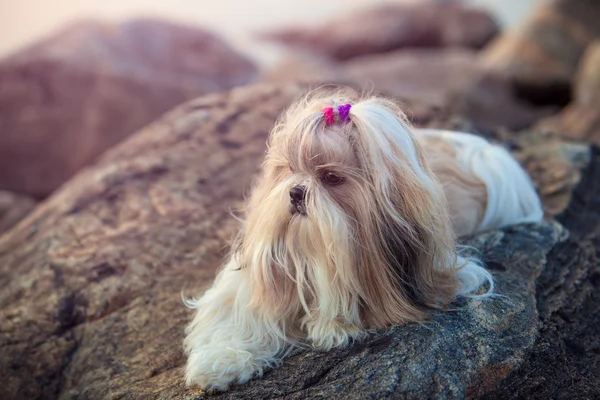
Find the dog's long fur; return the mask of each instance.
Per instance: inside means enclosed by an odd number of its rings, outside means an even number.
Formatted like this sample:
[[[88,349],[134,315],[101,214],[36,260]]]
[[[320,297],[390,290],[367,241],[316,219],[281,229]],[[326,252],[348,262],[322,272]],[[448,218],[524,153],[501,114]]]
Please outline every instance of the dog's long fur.
[[[306,96],[287,111],[270,135],[263,173],[249,199],[245,221],[232,247],[230,256],[211,287],[200,299],[188,301],[188,306],[196,309],[196,315],[187,329],[185,344],[187,355],[186,382],[200,384],[203,388],[225,390],[233,382],[242,383],[262,374],[265,368],[276,366],[292,347],[307,344],[324,351],[362,338],[367,330],[411,322],[426,320],[431,310],[442,309],[458,296],[485,297],[493,292],[493,278],[477,260],[460,257],[455,237],[517,223],[542,220],[540,202],[528,177],[508,152],[476,136],[450,132],[412,130],[396,103],[380,97],[361,98],[353,92],[316,93]],[[350,123],[327,126],[322,113],[324,107],[351,102]],[[297,185],[306,188],[306,201],[294,211],[290,206],[290,189]],[[343,179],[333,186],[324,180],[327,172]]]

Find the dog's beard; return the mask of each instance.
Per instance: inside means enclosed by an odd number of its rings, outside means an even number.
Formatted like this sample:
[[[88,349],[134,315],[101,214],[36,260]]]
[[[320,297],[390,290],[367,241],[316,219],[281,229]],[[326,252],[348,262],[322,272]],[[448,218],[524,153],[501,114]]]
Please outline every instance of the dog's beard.
[[[249,267],[253,292],[252,305],[265,310],[283,320],[295,321],[295,325],[288,328],[295,330],[302,329],[302,325],[311,319],[315,313],[341,319],[341,323],[354,323],[360,319],[358,304],[362,292],[353,270],[356,256],[355,228],[343,210],[316,187],[309,188],[305,203],[297,207],[291,206],[289,199],[290,182],[284,181],[264,193],[257,192],[259,206],[251,210],[236,253],[241,268]]]

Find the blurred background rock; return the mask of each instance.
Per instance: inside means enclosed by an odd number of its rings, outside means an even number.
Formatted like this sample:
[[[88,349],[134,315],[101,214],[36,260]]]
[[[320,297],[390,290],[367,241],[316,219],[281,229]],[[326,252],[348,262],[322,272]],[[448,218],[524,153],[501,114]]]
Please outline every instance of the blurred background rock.
[[[0,101],[0,190],[13,191],[40,199],[45,198],[76,172],[107,149],[178,104],[202,94],[221,91],[260,80],[281,82],[342,83],[384,92],[414,103],[407,111],[418,119],[423,107],[450,108],[480,123],[519,129],[557,111],[555,99],[535,107],[513,96],[510,78],[487,74],[478,53],[503,30],[520,25],[534,0],[474,1],[314,1],[292,2],[270,1],[135,1],[113,2],[62,0],[47,2],[29,0],[14,2],[5,0],[0,5]],[[573,71],[561,75],[561,104],[570,98],[563,93]]]
[[[152,0],[133,0],[113,1],[91,0],[84,1],[74,0],[25,0],[19,1],[1,0],[0,8],[0,55],[13,51],[75,19],[84,18],[130,18],[142,15],[167,18],[178,22],[204,26],[231,38],[243,40],[248,31],[289,26],[291,24],[324,22],[336,14],[383,3],[398,3],[403,1],[393,0],[355,0],[351,1],[335,0],[326,1],[308,0],[293,2],[270,0],[254,0],[250,1],[228,0],[216,1],[204,0],[176,0],[172,1]],[[545,0],[468,0],[469,3],[479,5],[490,10],[502,26],[513,26],[522,21],[532,6]]]

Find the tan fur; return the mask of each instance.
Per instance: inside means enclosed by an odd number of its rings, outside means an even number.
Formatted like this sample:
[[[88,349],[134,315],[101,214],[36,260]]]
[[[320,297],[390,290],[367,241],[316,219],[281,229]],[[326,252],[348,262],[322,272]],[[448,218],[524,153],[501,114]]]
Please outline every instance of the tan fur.
[[[472,174],[461,167],[456,161],[454,148],[446,142],[438,139],[426,138],[419,138],[425,150],[426,157],[432,170],[442,185],[448,202],[450,216],[455,233],[459,237],[473,233],[477,228],[482,220],[486,209],[487,201],[487,191],[484,183]]]

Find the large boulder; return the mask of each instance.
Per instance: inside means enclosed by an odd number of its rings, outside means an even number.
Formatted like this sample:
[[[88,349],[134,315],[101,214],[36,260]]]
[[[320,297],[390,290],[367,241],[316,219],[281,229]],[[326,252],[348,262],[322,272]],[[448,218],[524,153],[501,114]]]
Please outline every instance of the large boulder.
[[[4,399],[92,399],[114,397],[129,399],[203,398],[201,389],[183,387],[183,330],[193,313],[183,306],[180,295],[198,295],[211,281],[238,222],[229,213],[239,207],[264,154],[267,133],[281,110],[302,92],[298,87],[261,85],[235,89],[228,93],[211,95],[186,103],[107,153],[97,163],[79,173],[0,240],[0,318],[3,328],[0,337],[0,397]],[[297,352],[280,367],[259,378],[218,396],[222,398],[291,398],[380,397],[435,398],[477,397],[491,392],[526,360],[535,345],[539,324],[536,284],[556,285],[547,275],[546,265],[566,259],[588,262],[577,245],[554,250],[568,239],[568,232],[558,223],[515,226],[476,237],[467,242],[476,246],[496,277],[499,292],[507,296],[481,301],[461,301],[454,312],[436,314],[430,324],[412,324],[375,333],[365,342],[346,349],[323,353],[306,351]],[[588,210],[586,229],[598,228],[597,208]]]
[[[83,170],[17,226],[0,238],[0,318],[2,325],[0,336],[0,399],[85,398],[95,399],[122,394],[144,399],[156,392],[169,399],[184,393],[181,377],[183,329],[191,315],[181,302],[182,289],[187,295],[200,292],[212,279],[221,259],[223,248],[235,225],[229,210],[237,208],[264,154],[267,133],[280,113],[299,93],[299,88],[252,87],[218,95],[211,95],[188,103],[107,153],[93,167]]]
[[[589,44],[596,38],[600,37],[600,2],[593,0],[548,0],[540,3],[536,10],[523,25],[520,29],[506,31],[486,48],[482,55],[485,65],[494,73],[508,78],[515,84],[520,96],[538,104],[555,104],[564,105],[568,100],[579,62]]]
[[[319,26],[313,27],[292,27],[262,34],[262,38],[290,46],[313,50],[339,60],[343,60],[362,55],[386,52],[401,48],[418,47],[456,47],[481,48],[498,33],[498,25],[488,13],[482,10],[465,6],[457,2],[423,1],[380,5],[344,14]]]
[[[574,86],[574,99],[561,113],[543,120],[536,124],[535,129],[543,131],[552,132],[573,140],[588,141],[600,145],[600,39],[589,46],[581,62]]]
[[[118,23],[84,21],[76,23],[50,37],[0,61],[0,188],[44,198],[78,170],[105,150],[175,106],[204,93],[220,91],[251,82],[257,73],[255,66],[221,39],[204,30],[148,19],[139,19]]]

